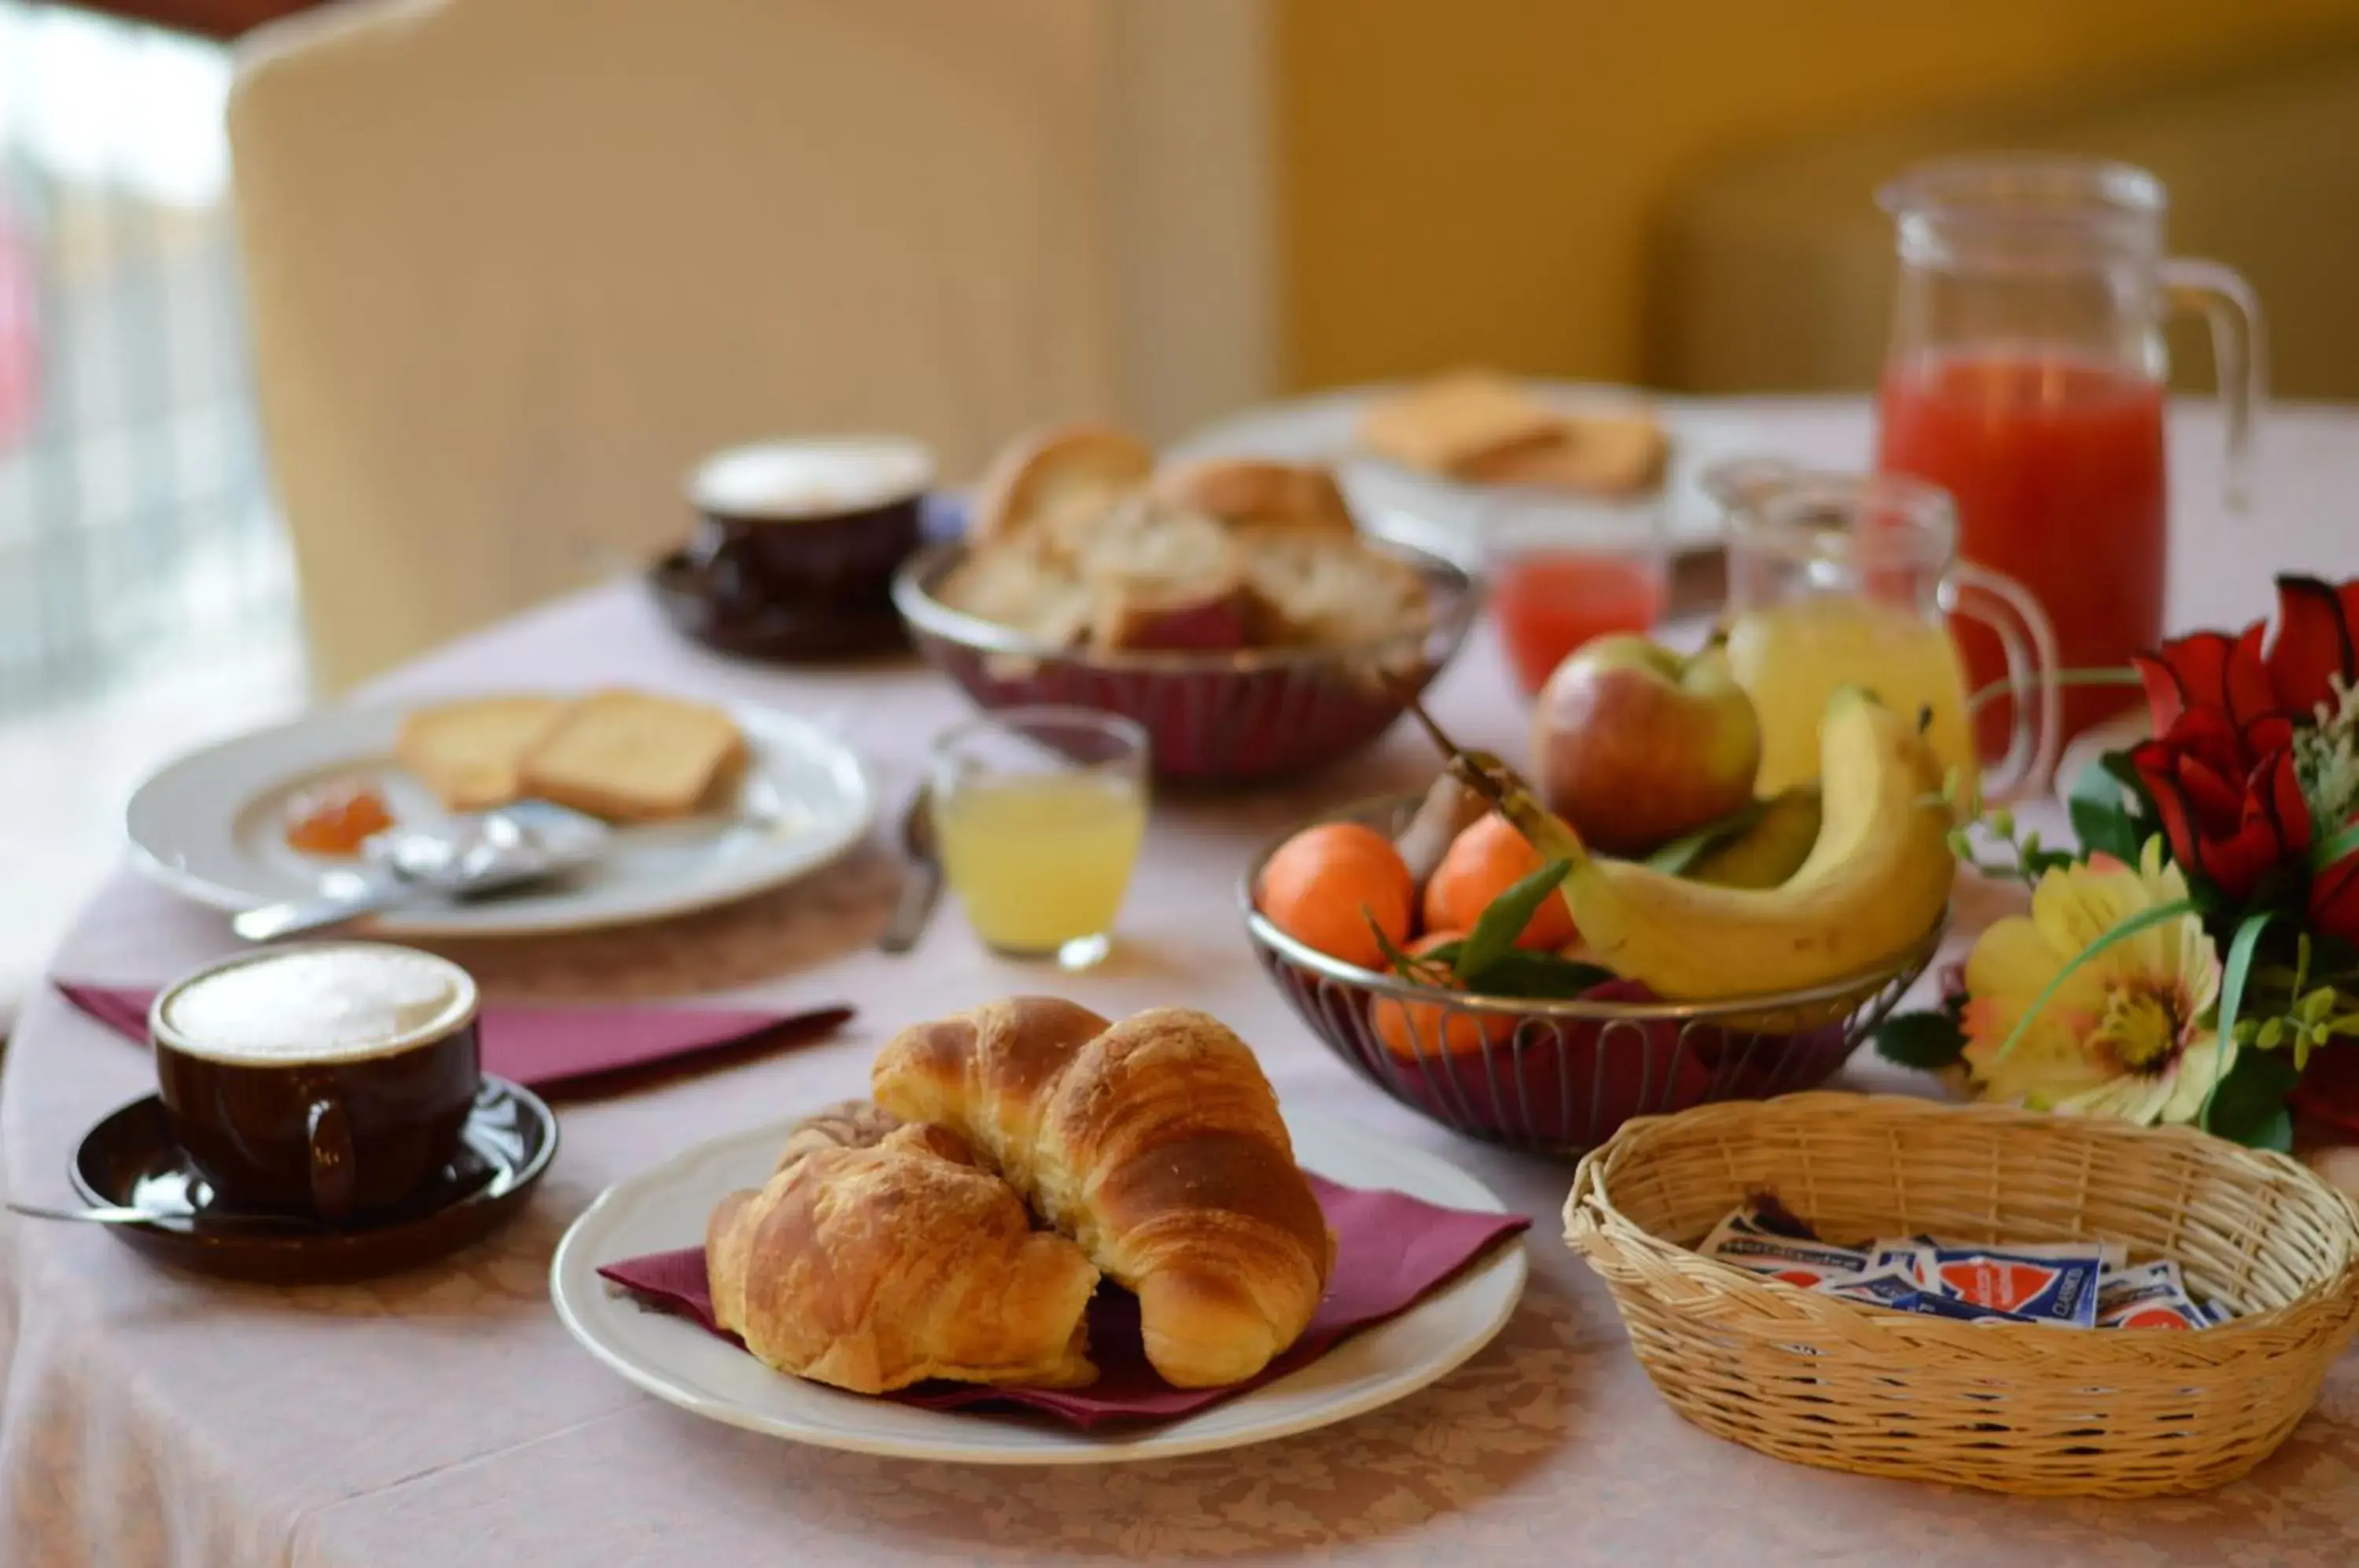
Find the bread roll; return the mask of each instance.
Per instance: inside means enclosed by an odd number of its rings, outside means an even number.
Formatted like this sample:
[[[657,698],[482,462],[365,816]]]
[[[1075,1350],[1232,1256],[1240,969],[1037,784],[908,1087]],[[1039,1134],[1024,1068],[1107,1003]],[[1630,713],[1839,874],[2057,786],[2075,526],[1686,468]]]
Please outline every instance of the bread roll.
[[[970,515],[969,540],[975,547],[1006,543],[1038,535],[1064,536],[1082,528],[1121,496],[1143,485],[1154,466],[1153,452],[1135,438],[1112,427],[1096,424],[1074,424],[1048,428],[1009,445],[996,456],[978,485]]]
[[[1356,525],[1332,472],[1323,465],[1294,465],[1265,460],[1207,460],[1158,473],[1153,487],[1156,497],[1169,507],[1200,513],[1234,526],[1299,528],[1346,539],[1356,536]]]

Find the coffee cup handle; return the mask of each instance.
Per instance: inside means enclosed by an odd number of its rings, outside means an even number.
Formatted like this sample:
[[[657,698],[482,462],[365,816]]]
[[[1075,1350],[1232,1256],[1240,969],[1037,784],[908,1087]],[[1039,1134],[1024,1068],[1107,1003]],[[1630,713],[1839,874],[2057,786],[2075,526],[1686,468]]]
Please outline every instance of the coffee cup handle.
[[[355,1183],[354,1155],[346,1116],[340,1102],[323,1097],[310,1104],[307,1120],[310,1160],[310,1173],[312,1206],[319,1217],[331,1222],[342,1220],[351,1213]]]

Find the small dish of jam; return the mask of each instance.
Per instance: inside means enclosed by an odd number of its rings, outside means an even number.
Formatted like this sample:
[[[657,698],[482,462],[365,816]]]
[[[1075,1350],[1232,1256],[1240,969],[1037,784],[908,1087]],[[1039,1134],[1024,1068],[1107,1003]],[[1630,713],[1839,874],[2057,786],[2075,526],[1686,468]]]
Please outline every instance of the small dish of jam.
[[[368,780],[342,780],[303,794],[291,803],[284,835],[288,846],[299,853],[322,857],[349,858],[358,855],[368,839],[396,824],[394,817],[382,793]]]

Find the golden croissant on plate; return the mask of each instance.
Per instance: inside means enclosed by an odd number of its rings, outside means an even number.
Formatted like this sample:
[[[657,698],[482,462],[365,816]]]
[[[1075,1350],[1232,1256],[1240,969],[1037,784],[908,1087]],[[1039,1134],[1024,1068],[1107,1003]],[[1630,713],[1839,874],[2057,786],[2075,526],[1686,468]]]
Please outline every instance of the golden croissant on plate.
[[[1074,1239],[1101,1270],[1139,1297],[1145,1350],[1156,1371],[1176,1387],[1217,1387],[1252,1377],[1299,1337],[1318,1306],[1333,1261],[1333,1236],[1297,1162],[1273,1093],[1249,1048],[1216,1018],[1183,1008],[1149,1009],[1116,1025],[1069,1001],[1016,996],[902,1031],[875,1059],[871,1084],[877,1104],[904,1121],[933,1124],[962,1133],[1051,1226]]]
[[[940,1127],[889,1126],[869,1107],[843,1109],[800,1127],[766,1185],[725,1197],[710,1216],[705,1244],[715,1320],[776,1369],[864,1393],[881,1393],[930,1378],[1041,1387],[1073,1387],[1093,1382],[1083,1314],[1100,1276],[1078,1246],[1063,1236],[1034,1230],[1026,1207],[1006,1181],[977,1166],[967,1142]]]

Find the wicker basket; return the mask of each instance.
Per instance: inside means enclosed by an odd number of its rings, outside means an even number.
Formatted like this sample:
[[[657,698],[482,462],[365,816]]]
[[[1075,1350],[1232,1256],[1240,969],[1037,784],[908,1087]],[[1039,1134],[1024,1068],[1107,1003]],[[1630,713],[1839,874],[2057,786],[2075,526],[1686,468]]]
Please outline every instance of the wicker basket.
[[[1782,1459],[1860,1473],[1953,1482],[2015,1493],[2125,1497],[2205,1490],[2240,1476],[2273,1451],[2307,1411],[2359,1313],[2359,1210],[2294,1161],[2197,1133],[1894,1097],[1811,1092],[1771,1102],[1733,1102],[1630,1123],[1579,1165],[1566,1212],[1568,1240],[1610,1284],[1641,1363],[1672,1408],[1703,1429]],[[1921,1233],[1966,1241],[2121,1240],[2135,1258],[2171,1256],[2198,1296],[2223,1301],[2244,1314],[2205,1331],[2084,1330],[1937,1319],[1881,1309],[1756,1276],[1689,1249],[1751,1191],[1768,1188],[1832,1239]]]

